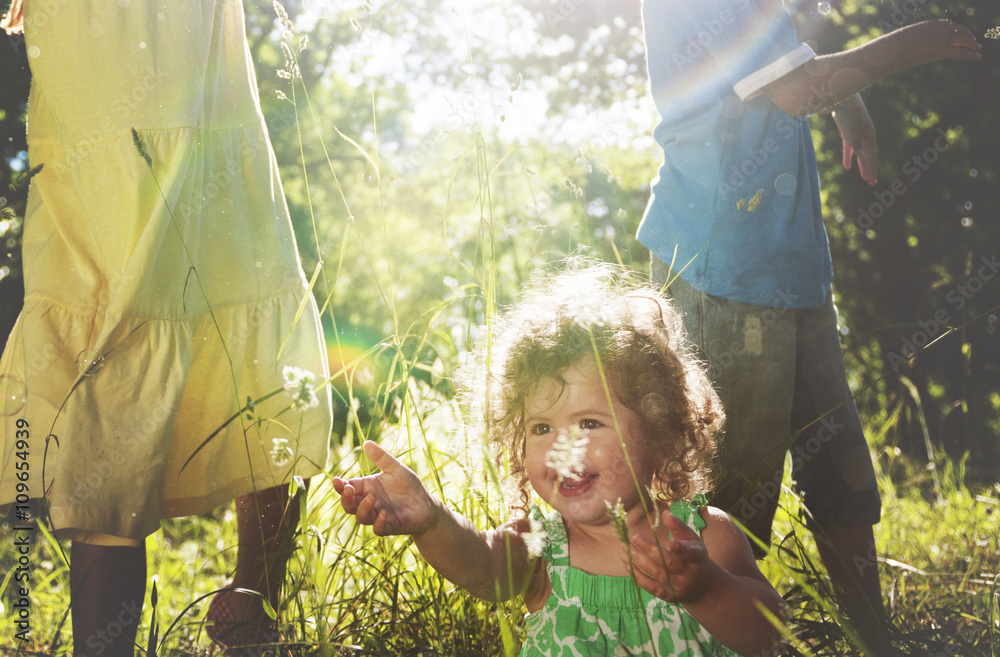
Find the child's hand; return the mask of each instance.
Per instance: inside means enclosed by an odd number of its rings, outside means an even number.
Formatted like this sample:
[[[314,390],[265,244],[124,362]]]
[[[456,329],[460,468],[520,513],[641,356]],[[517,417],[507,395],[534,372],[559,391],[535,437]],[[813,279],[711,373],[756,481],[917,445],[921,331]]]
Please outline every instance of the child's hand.
[[[640,536],[633,537],[630,544],[636,580],[641,587],[657,597],[671,603],[683,603],[697,599],[707,586],[714,564],[709,558],[707,549],[700,536],[667,509],[662,512],[662,527],[670,532],[672,539],[665,542],[661,540],[659,549],[653,540]]]
[[[946,59],[979,60],[982,56],[982,46],[968,29],[947,20],[928,20],[904,27],[889,34],[890,38],[901,39],[908,65],[918,65]]]
[[[336,476],[333,481],[334,488],[341,496],[341,504],[345,511],[354,515],[361,524],[372,526],[375,534],[380,536],[404,534],[418,536],[434,525],[436,505],[415,473],[375,443],[367,440],[363,446],[365,452],[381,472],[377,474],[346,480]]]
[[[863,180],[872,185],[877,184],[878,151],[875,127],[860,96],[856,94],[834,107],[833,116],[842,137],[843,149],[843,165],[846,170],[851,170],[853,158],[857,158],[859,171]]]

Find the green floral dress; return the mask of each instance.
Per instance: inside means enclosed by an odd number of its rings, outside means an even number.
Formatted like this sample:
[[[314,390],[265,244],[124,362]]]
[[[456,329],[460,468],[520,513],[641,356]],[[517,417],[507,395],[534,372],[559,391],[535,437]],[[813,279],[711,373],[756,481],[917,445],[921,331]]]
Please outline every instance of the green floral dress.
[[[631,577],[593,575],[570,566],[567,535],[560,514],[553,512],[543,518],[548,542],[542,553],[553,589],[544,608],[527,616],[527,639],[521,651],[522,657],[669,656],[673,657],[728,656],[736,655],[712,637],[679,605],[660,600],[638,586]],[[704,496],[699,495],[689,502],[675,502],[670,506],[673,514],[699,532],[705,525],[697,510],[706,504]],[[533,514],[542,515],[535,508]]]

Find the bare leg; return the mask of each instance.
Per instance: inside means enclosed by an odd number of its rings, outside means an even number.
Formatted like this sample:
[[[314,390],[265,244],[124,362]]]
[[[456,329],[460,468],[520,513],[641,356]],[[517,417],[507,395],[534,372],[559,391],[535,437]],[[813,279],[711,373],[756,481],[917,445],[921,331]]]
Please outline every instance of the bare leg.
[[[276,611],[280,601],[280,589],[285,575],[287,562],[294,547],[294,537],[299,521],[299,495],[289,501],[287,485],[244,495],[236,499],[238,531],[238,564],[231,583],[234,588],[243,588],[259,592]],[[234,592],[221,592],[214,597],[208,613],[208,620],[218,623],[209,633],[217,641],[228,646],[243,646],[275,641],[277,637],[272,631],[272,621],[266,614],[260,597]]]
[[[144,600],[146,571],[145,546],[134,547],[95,545],[73,541],[71,546],[70,579],[72,595],[73,654],[78,657],[133,657],[137,631]]]
[[[853,628],[862,642],[865,654],[875,657],[894,654],[888,635],[886,618],[881,593],[876,550],[872,527],[868,525],[821,526],[815,536],[820,557],[834,586],[835,592]]]

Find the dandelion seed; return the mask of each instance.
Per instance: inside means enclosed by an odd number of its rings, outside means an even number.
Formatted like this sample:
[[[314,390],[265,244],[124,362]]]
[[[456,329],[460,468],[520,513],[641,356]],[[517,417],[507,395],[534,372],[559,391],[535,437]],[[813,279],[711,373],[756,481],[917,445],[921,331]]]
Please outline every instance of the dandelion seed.
[[[552,468],[556,471],[558,480],[580,477],[584,470],[584,462],[587,452],[586,448],[589,443],[589,430],[573,426],[569,431],[561,428],[558,433],[553,448],[547,453],[545,465]]]
[[[319,405],[319,400],[314,386],[315,375],[310,371],[291,366],[285,366],[282,372],[285,380],[284,389],[292,398],[292,406],[303,410]]]
[[[548,537],[545,531],[543,522],[540,519],[530,518],[530,532],[523,534],[522,537],[526,545],[529,556],[534,557],[539,557],[543,554],[544,549],[548,542]]]
[[[621,542],[627,546],[629,543],[629,535],[626,518],[626,514],[620,497],[613,506],[609,501],[605,501],[612,524]]]
[[[747,211],[752,212],[756,209],[760,202],[763,189],[758,189],[755,195],[748,201],[747,206]]]
[[[147,153],[141,140],[135,128],[131,128],[133,142],[138,152],[146,163],[148,167],[152,168],[152,162],[151,158]]]

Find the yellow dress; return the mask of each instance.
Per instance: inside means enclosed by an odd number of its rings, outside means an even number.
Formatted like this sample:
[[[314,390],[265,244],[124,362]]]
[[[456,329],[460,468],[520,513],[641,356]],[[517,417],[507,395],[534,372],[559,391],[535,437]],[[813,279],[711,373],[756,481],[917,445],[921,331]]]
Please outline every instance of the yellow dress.
[[[286,483],[297,473],[309,477],[325,468],[331,427],[330,393],[319,318],[305,281],[259,103],[240,0],[74,0],[70,2],[27,1],[25,8],[25,39],[33,78],[28,111],[29,162],[44,167],[31,182],[23,236],[25,305],[0,361],[3,413],[0,419],[0,506],[45,495],[53,527],[64,532],[93,531],[139,539],[157,530],[161,518],[204,512],[240,494]],[[300,403],[284,388],[287,365],[313,372],[318,390],[313,401],[308,386],[299,386]],[[149,160],[143,158],[133,138],[133,127]]]

